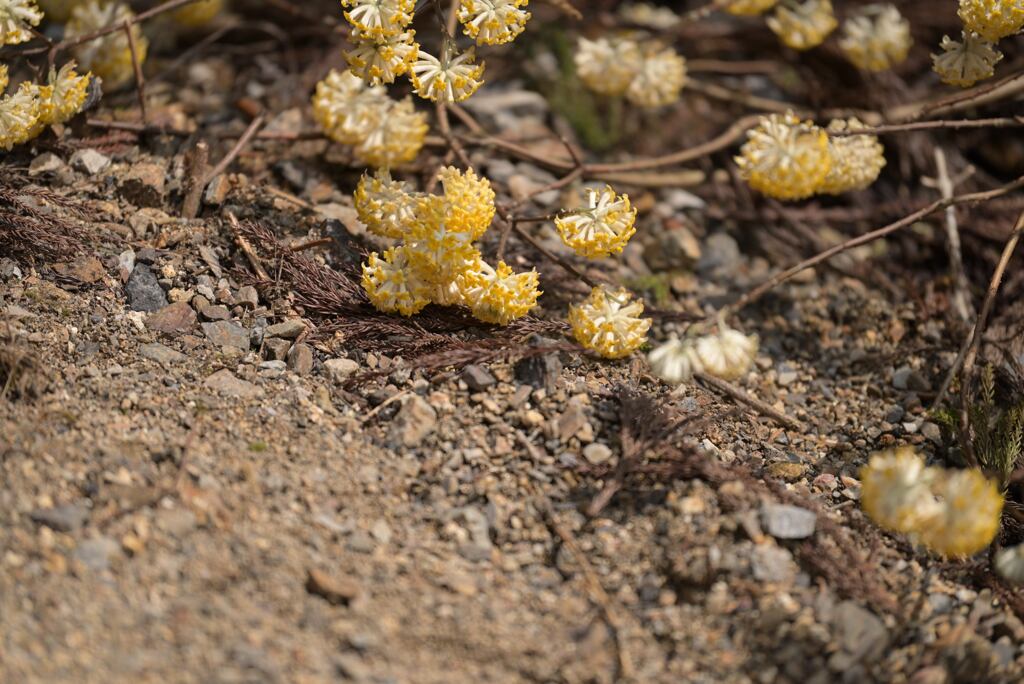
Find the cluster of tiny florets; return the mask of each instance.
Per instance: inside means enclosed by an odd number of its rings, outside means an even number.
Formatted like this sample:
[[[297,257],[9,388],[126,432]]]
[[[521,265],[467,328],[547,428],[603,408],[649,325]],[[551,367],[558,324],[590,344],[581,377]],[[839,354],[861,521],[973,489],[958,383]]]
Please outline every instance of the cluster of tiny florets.
[[[780,0],[772,16],[767,19],[768,26],[780,39],[786,45],[797,50],[806,50],[820,45],[837,26],[837,21],[830,0]]]
[[[599,94],[609,96],[624,96],[630,101],[642,107],[653,108],[671,104],[679,99],[679,94],[687,81],[687,72],[685,59],[669,47],[653,41],[642,45],[631,37],[617,36],[592,39],[581,38],[574,58],[578,76],[589,89]]]
[[[875,181],[885,164],[884,149],[875,135],[828,135],[858,130],[865,127],[856,119],[831,121],[827,131],[788,112],[763,118],[760,124],[748,133],[748,141],[744,144],[735,160],[742,176],[752,188],[768,196],[785,200],[803,199],[817,193],[836,194],[865,188]]]
[[[889,530],[907,535],[930,550],[943,556],[962,557],[976,553],[989,545],[998,531],[1003,499],[994,481],[987,479],[978,469],[956,470],[926,466],[922,457],[910,446],[875,454],[861,472],[861,501],[863,509],[877,524]]]
[[[90,74],[81,75],[77,73],[75,62],[69,62],[59,70],[51,70],[47,84],[42,86],[24,81],[16,91],[0,99],[0,150],[9,150],[16,145],[22,144],[37,137],[46,127],[64,123],[80,112],[86,100]],[[6,67],[0,66],[0,95],[6,89],[8,78]]]
[[[587,189],[587,206],[563,214],[555,219],[555,223],[563,242],[578,254],[590,258],[603,258],[621,252],[635,232],[636,209],[631,206],[627,195],[617,195],[610,185],[601,190]]]
[[[314,117],[329,138],[337,142],[352,146],[355,157],[364,164],[377,167],[392,167],[412,161],[419,153],[429,128],[424,114],[417,112],[409,98],[397,101],[388,97],[384,88],[379,86],[368,86],[364,80],[347,71],[333,71],[318,84],[312,101]]]
[[[969,87],[978,81],[993,77],[996,65],[1004,56],[993,42],[989,41],[974,33],[963,31],[960,41],[953,40],[948,36],[944,36],[940,45],[942,53],[932,55],[934,71],[939,74],[943,83],[964,87]]]
[[[1024,3],[1020,0],[959,0],[958,15],[962,21],[966,30],[974,33],[989,41],[993,42],[1020,32],[1024,26]]]
[[[843,23],[839,45],[846,56],[854,65],[863,70],[875,72],[883,71],[903,62],[906,58],[912,43],[909,23],[893,4],[877,4],[866,6]]]
[[[758,340],[754,335],[745,335],[720,323],[718,332],[684,340],[674,337],[650,352],[648,361],[655,376],[670,384],[678,384],[689,381],[695,372],[702,372],[727,380],[735,380],[746,374],[751,367],[757,354]]]
[[[363,286],[372,304],[381,311],[411,316],[430,303],[446,306],[465,306],[482,322],[504,325],[527,314],[535,305],[540,294],[536,270],[516,273],[502,261],[495,268],[484,261],[474,243],[489,227],[495,212],[495,195],[487,179],[478,176],[471,170],[464,172],[447,166],[439,173],[444,195],[414,192],[407,183],[393,179],[388,171],[382,170],[371,176],[364,176],[354,194],[354,203],[359,217],[371,232],[379,236],[403,241],[380,256],[373,252],[363,266]]]
[[[465,33],[481,45],[495,45],[509,43],[522,33],[531,15],[525,8],[528,4],[528,0],[461,0],[457,15]]]
[[[776,5],[779,0],[728,0],[724,7],[725,11],[731,14],[741,16],[755,16],[765,13]]]
[[[570,307],[568,318],[574,337],[581,345],[605,358],[616,359],[627,356],[644,344],[652,319],[641,318],[644,308],[642,301],[633,300],[630,292],[624,288],[612,289],[606,286],[596,286],[586,300]]]
[[[43,14],[33,0],[0,0],[0,46],[20,44],[31,40],[33,36],[33,28],[38,25],[43,18]]]
[[[117,31],[73,47],[73,54],[80,65],[103,79],[105,89],[115,89],[127,83],[134,78],[133,60],[131,46],[124,31]],[[65,27],[65,39],[81,37],[112,25],[133,19],[134,14],[127,5],[117,2],[109,3],[98,0],[86,0],[74,6],[70,19]],[[145,61],[149,45],[136,23],[129,28],[135,45],[135,58],[140,65]]]

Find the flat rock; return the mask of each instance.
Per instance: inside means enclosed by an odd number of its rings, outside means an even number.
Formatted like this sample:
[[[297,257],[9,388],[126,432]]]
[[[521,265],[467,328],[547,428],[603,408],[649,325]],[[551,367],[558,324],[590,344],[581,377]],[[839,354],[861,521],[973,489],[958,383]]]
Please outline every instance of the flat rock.
[[[324,361],[324,368],[329,377],[336,383],[341,383],[345,381],[350,377],[358,370],[359,365],[355,360],[344,358],[336,358]]]
[[[306,328],[306,324],[300,319],[291,319],[283,322],[268,326],[265,333],[265,337],[291,339],[298,337]]]
[[[436,427],[437,418],[435,409],[421,397],[415,394],[406,401],[396,416],[391,431],[391,440],[406,447],[413,447],[419,445]]]
[[[196,325],[197,317],[193,309],[185,302],[175,302],[150,315],[146,322],[147,327],[151,330],[170,334],[186,332],[192,329]]]
[[[755,547],[751,555],[751,566],[754,577],[759,581],[785,584],[792,582],[795,578],[798,568],[790,553],[787,549],[769,544],[762,544]]]
[[[75,151],[70,160],[72,167],[79,171],[88,175],[95,175],[104,171],[110,167],[111,163],[111,159],[107,156],[91,148]]]
[[[889,633],[882,620],[868,610],[851,601],[845,601],[836,606],[833,623],[838,641],[843,651],[852,661],[875,660],[885,649],[889,640]]]
[[[188,356],[157,342],[140,345],[139,354],[144,358],[163,364],[169,364],[180,363],[188,360]]]
[[[55,154],[47,152],[39,155],[32,160],[29,166],[29,176],[33,177],[46,174],[54,173],[65,167],[63,160]]]
[[[479,392],[494,386],[497,382],[493,375],[485,368],[479,365],[472,364],[465,367],[462,372],[462,377],[471,391]]]
[[[313,354],[310,346],[302,343],[298,343],[293,345],[287,355],[287,363],[289,368],[298,375],[303,376],[307,375],[312,372],[313,362]]]
[[[252,383],[238,378],[226,368],[214,373],[205,380],[204,384],[209,388],[223,395],[241,398],[255,398],[262,397],[264,393],[262,389]]]
[[[153,272],[147,265],[140,263],[135,265],[129,277],[125,287],[129,308],[136,311],[154,312],[168,305],[168,301],[166,295]]]
[[[264,357],[268,360],[285,360],[287,356],[288,352],[291,347],[291,343],[286,340],[277,338],[270,338],[264,340]]]
[[[81,529],[90,516],[90,509],[84,505],[77,504],[68,504],[46,509],[38,509],[29,513],[30,519],[60,532],[75,532]]]
[[[161,205],[165,189],[166,173],[164,168],[158,164],[142,162],[132,165],[122,178],[120,185],[121,194],[125,199],[139,207],[157,207]]]
[[[332,575],[316,569],[307,570],[306,590],[311,594],[319,596],[332,605],[349,605],[359,594],[359,587],[353,580]]]
[[[206,322],[201,325],[205,335],[210,342],[220,347],[232,347],[244,350],[249,350],[250,334],[247,329],[231,321],[219,320],[212,322]]]
[[[120,552],[120,546],[115,540],[108,537],[101,537],[81,542],[73,553],[74,559],[80,562],[92,571],[99,572],[109,569],[110,561]]]
[[[808,510],[795,506],[780,504],[765,504],[761,510],[761,520],[764,530],[777,539],[803,539],[809,537],[814,533],[816,525],[816,514]]]
[[[612,456],[612,451],[607,445],[595,442],[584,447],[583,452],[583,458],[593,465],[599,465],[608,461]]]

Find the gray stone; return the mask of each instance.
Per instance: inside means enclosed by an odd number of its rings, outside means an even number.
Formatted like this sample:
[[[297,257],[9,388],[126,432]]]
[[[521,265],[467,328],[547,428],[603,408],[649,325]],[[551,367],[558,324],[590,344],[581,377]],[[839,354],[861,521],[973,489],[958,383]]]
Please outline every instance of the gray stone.
[[[912,369],[908,366],[903,366],[893,373],[893,387],[900,390],[908,390],[918,392],[926,392],[930,390],[930,383],[917,371]]]
[[[701,257],[696,268],[702,273],[709,273],[734,274],[739,266],[742,256],[737,243],[732,237],[722,231],[711,235],[705,240]]]
[[[329,377],[336,383],[343,383],[357,371],[359,367],[358,363],[352,359],[342,358],[337,358],[333,359],[329,359],[324,362],[324,368]]]
[[[116,541],[108,537],[101,537],[81,542],[73,553],[73,558],[80,562],[92,571],[101,572],[109,568],[111,559],[119,553],[120,547]]]
[[[238,378],[227,369],[222,369],[209,376],[204,383],[206,387],[223,395],[245,399],[263,397],[263,389],[251,383]]]
[[[48,152],[39,155],[30,162],[29,169],[29,175],[33,177],[46,174],[54,173],[65,167],[64,162],[57,155]]]
[[[479,392],[491,387],[496,384],[496,380],[492,374],[485,368],[476,364],[472,364],[465,367],[462,373],[462,377],[471,391]]]
[[[777,370],[777,385],[784,387],[790,385],[798,380],[798,374],[792,367],[787,364],[780,364]]]
[[[593,465],[599,465],[608,461],[612,456],[612,451],[607,445],[595,442],[584,447],[583,452],[583,456],[587,461]]]
[[[195,529],[198,523],[196,515],[190,510],[183,508],[176,508],[172,509],[159,511],[156,518],[156,523],[158,527],[174,537],[180,537]]]
[[[803,539],[809,537],[814,533],[816,525],[816,514],[808,510],[795,506],[780,504],[765,504],[761,510],[761,520],[763,527],[769,534],[778,539]]]
[[[930,441],[936,444],[942,444],[942,435],[940,427],[936,423],[930,422],[925,422],[920,426],[920,431],[923,436]]]
[[[146,322],[147,327],[153,331],[171,334],[190,331],[198,320],[194,311],[186,302],[175,302],[150,315]]]
[[[230,313],[227,307],[223,305],[212,305],[207,302],[193,302],[193,304],[202,317],[208,321],[227,321],[230,317]]]
[[[159,207],[162,202],[165,189],[166,175],[164,167],[153,163],[137,163],[132,165],[122,179],[120,187],[122,196],[127,200],[139,207]]]
[[[254,308],[258,306],[259,302],[258,294],[255,288],[252,286],[247,285],[240,288],[236,294],[234,300],[235,304]]]
[[[566,442],[574,436],[579,436],[582,432],[591,427],[588,420],[579,404],[572,403],[568,406],[563,414],[559,418],[557,422],[557,433],[559,438],[562,442]]]
[[[111,159],[107,156],[91,148],[75,151],[71,158],[70,162],[73,168],[88,175],[96,175],[106,170],[111,164]]]
[[[478,507],[467,506],[455,510],[450,517],[464,529],[468,536],[468,540],[459,546],[459,553],[469,561],[479,561],[491,559],[493,545],[490,536],[490,525],[486,516]]]
[[[412,395],[404,404],[396,416],[391,431],[391,442],[407,447],[417,446],[435,429],[437,420],[436,412],[433,407],[418,395]]]
[[[60,532],[75,532],[81,529],[90,516],[90,509],[82,504],[67,504],[47,509],[38,509],[29,513],[30,519]]]
[[[833,623],[839,644],[843,651],[853,659],[871,661],[880,656],[887,646],[889,639],[889,633],[882,620],[866,609],[851,601],[845,601],[836,606]]]
[[[221,347],[233,347],[244,350],[249,350],[250,335],[248,330],[233,322],[220,320],[212,322],[203,323],[202,326],[205,336],[214,344]]]
[[[292,344],[286,340],[277,338],[269,338],[264,340],[264,357],[268,360],[285,360]]]
[[[311,347],[303,343],[293,344],[287,356],[287,364],[296,375],[304,376],[311,373],[313,365],[313,355]]]
[[[520,360],[514,367],[514,373],[518,382],[529,385],[537,389],[545,389],[549,392],[554,392],[557,386],[557,382],[563,369],[563,365],[557,353],[553,352],[536,356],[531,356]],[[538,337],[530,341],[531,346],[544,346],[555,343],[556,341]]]
[[[797,566],[788,550],[774,545],[763,544],[755,547],[751,555],[751,566],[755,579],[763,582],[784,583],[791,583],[797,574]]]
[[[306,328],[306,324],[300,319],[290,319],[267,327],[265,335],[267,337],[290,339],[294,339],[300,335]]]
[[[155,275],[149,267],[144,264],[136,264],[129,277],[125,288],[129,307],[133,310],[139,311],[154,312],[168,305],[168,300]]]
[[[160,343],[155,342],[141,345],[139,349],[139,353],[142,357],[159,363],[166,364],[180,363],[188,360],[189,357]]]
[[[118,272],[122,283],[127,283],[135,268],[135,253],[131,248],[119,254],[118,259]]]

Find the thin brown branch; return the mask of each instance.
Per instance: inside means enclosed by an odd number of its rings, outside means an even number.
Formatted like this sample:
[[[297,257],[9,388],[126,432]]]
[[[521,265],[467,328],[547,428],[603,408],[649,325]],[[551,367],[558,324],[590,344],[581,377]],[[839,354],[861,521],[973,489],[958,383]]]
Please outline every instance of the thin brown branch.
[[[236,143],[228,153],[206,176],[204,186],[227,169],[234,160],[248,144],[256,134],[258,130],[262,125],[265,119],[264,115],[260,114],[251,122],[245,131]]]
[[[782,426],[800,432],[804,431],[801,423],[795,419],[777,410],[765,403],[753,397],[746,392],[731,383],[701,371],[696,371],[693,376],[703,384],[751,408],[765,416],[770,418]]]
[[[940,120],[913,122],[901,124],[891,124],[853,130],[837,131],[829,131],[829,135],[836,137],[841,137],[870,134],[875,135],[923,130],[946,129],[1004,128],[1024,127],[1024,116],[1015,116],[980,119],[950,120]]]
[[[136,85],[136,89],[140,110],[140,115],[144,125],[147,121],[147,112],[145,90],[145,79],[142,71],[138,53],[138,49],[134,35],[132,31],[132,23],[130,19],[124,21],[122,25],[124,31],[127,38]]]
[[[592,288],[599,286],[595,281],[566,260],[547,249],[542,245],[531,235],[517,224],[515,220],[511,220],[511,229],[521,238],[528,243],[549,260],[554,262]]]

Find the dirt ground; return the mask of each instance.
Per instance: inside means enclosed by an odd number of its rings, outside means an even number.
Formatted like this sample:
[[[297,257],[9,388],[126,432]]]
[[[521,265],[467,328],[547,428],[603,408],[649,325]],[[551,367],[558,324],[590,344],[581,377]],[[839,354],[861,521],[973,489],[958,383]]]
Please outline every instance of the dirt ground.
[[[408,330],[384,330],[378,318],[339,321],[322,293],[294,275],[334,288],[324,271],[350,269],[373,242],[355,217],[350,198],[361,170],[326,140],[256,140],[207,191],[199,218],[181,219],[186,153],[200,136],[212,141],[211,159],[222,158],[244,127],[239,97],[258,99],[268,108],[267,131],[312,131],[306,99],[320,62],[283,84],[276,62],[213,52],[149,85],[151,122],[197,126],[193,136],[71,127],[64,138],[48,137],[0,159],[0,180],[21,203],[79,231],[83,246],[69,254],[0,253],[0,682],[757,682],[905,682],[927,684],[1024,681],[1024,629],[1020,596],[992,575],[984,558],[944,562],[876,529],[859,509],[859,470],[875,450],[912,443],[936,460],[949,448],[927,409],[966,329],[949,317],[940,217],[800,275],[742,312],[735,324],[761,339],[756,367],[735,385],[792,420],[788,427],[700,381],[672,389],[651,376],[642,356],[603,362],[574,348],[560,327],[566,304],[589,289],[514,237],[508,245],[513,264],[539,267],[544,295],[530,343],[541,351],[487,355],[471,345],[498,333],[455,322],[451,363],[420,363]],[[795,249],[780,226],[757,232],[742,198],[720,199],[730,180],[709,168],[695,187],[633,187],[640,231],[621,259],[592,269],[646,295],[657,339],[728,302],[792,260]],[[507,137],[559,148],[565,120],[515,84],[481,91],[471,112]],[[547,170],[476,148],[470,156],[507,202],[554,179]],[[894,191],[853,201],[869,228],[911,201]],[[93,116],[134,120],[134,93],[115,94]],[[436,145],[405,173],[426,185],[445,152]],[[538,215],[571,201],[572,187],[531,201]],[[535,231],[546,248],[572,261],[548,223]],[[685,109],[695,117],[716,107],[698,98]],[[665,428],[664,416],[687,418],[679,430]],[[705,131],[685,127],[687,141],[706,139]],[[500,236],[491,230],[483,247],[493,251]],[[819,241],[840,240],[823,228]]]

